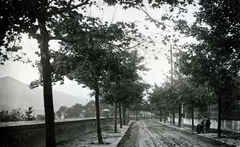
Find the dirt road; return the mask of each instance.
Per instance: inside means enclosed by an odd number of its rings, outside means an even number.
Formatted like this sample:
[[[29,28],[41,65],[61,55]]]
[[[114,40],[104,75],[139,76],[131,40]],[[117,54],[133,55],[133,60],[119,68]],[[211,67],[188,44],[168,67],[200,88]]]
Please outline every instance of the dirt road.
[[[156,120],[142,120],[140,121],[134,122],[134,123],[131,128],[129,133],[125,138],[121,144],[119,144],[119,147],[223,147],[226,145],[221,145],[209,140],[201,138],[201,137],[195,134],[191,133],[187,133],[167,126],[160,123]]]

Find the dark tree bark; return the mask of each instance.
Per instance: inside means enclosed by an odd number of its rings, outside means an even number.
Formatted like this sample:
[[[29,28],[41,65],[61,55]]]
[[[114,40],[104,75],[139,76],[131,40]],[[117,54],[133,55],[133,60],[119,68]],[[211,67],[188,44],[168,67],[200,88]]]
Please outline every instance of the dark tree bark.
[[[98,82],[96,79],[96,83],[95,86],[96,84],[95,93],[96,93],[95,96],[95,100],[96,114],[97,128],[98,143],[101,144],[103,144],[102,136],[101,131],[100,117],[99,106],[99,91]]]
[[[144,114],[143,118],[145,121],[145,111],[143,111],[143,116]]]
[[[221,102],[221,94],[219,94],[218,97],[218,138],[221,138],[221,115],[222,111],[221,106],[222,105]]]
[[[174,103],[173,101],[172,113],[173,117],[172,115],[173,119],[172,117],[173,125],[175,125],[175,114]]]
[[[162,122],[162,112],[160,108],[160,122]]]
[[[191,113],[192,117],[191,115],[192,119],[192,130],[194,130],[194,107],[192,103],[191,109]]]
[[[179,114],[178,125],[178,127],[181,127],[181,118],[182,120],[181,113],[181,103],[179,103],[179,111],[178,109]]]
[[[129,107],[127,111],[128,112],[127,115],[127,125],[129,122],[129,114],[130,116],[129,111]]]
[[[119,116],[120,124],[120,128],[122,128],[122,117],[121,112],[122,114],[121,109],[121,104],[120,103],[118,104],[119,108]]]
[[[138,119],[137,114],[137,110],[135,111],[136,113],[136,122]]]
[[[126,125],[126,109],[124,105],[122,106],[123,108],[123,125]]]
[[[54,113],[53,101],[52,88],[51,70],[50,61],[49,63],[50,58],[48,45],[49,39],[49,35],[45,26],[46,26],[46,24],[45,20],[41,19],[39,19],[39,26],[41,27],[40,31],[42,38],[37,38],[39,43],[40,43],[41,57],[42,74],[43,78],[43,94],[44,100],[45,120],[46,138],[45,143],[46,147],[54,147],[56,146],[55,135]]]
[[[164,123],[166,123],[167,119],[167,109],[165,107],[165,114],[164,119]]]
[[[117,103],[116,102],[114,103],[115,107],[115,111],[114,114],[115,112],[114,119],[114,132],[117,133]]]

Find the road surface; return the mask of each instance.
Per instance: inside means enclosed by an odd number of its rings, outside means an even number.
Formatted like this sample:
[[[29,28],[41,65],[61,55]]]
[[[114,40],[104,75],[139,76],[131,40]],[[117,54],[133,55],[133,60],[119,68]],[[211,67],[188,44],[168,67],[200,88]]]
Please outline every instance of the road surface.
[[[193,133],[187,133],[183,131],[181,131],[175,128],[170,127],[160,123],[156,120],[139,120],[141,121],[134,122],[134,123],[131,127],[129,134],[125,136],[124,140],[123,141],[119,146],[120,147],[223,147],[226,145],[221,145],[213,141],[207,140],[209,139],[204,139],[198,135]]]

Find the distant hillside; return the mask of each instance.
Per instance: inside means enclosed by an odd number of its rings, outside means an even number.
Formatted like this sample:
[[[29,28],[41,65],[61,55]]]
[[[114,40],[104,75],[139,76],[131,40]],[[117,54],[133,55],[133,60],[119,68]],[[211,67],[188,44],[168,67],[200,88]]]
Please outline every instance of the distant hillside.
[[[20,108],[24,111],[29,107],[31,106],[35,109],[35,113],[39,114],[39,113],[43,114],[44,112],[43,99],[43,90],[40,88],[30,89],[28,84],[23,83],[11,77],[2,77],[4,78],[0,78],[0,110],[10,110]],[[60,106],[68,106],[68,107],[73,105],[76,103],[81,103],[81,102],[80,98],[74,97],[76,96],[69,95],[65,93],[57,91],[53,91],[54,103],[54,110],[56,111],[58,110]]]

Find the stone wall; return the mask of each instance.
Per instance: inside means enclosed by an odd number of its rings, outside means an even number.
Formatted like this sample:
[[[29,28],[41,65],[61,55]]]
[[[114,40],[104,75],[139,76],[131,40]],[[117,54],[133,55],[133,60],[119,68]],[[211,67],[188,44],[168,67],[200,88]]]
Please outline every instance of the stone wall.
[[[0,146],[3,147],[11,147],[13,146],[24,147],[28,146],[41,147],[45,145],[45,124],[43,123],[37,123],[35,124],[22,125],[14,126],[8,126],[0,127]],[[81,120],[73,120],[57,122],[56,121],[55,126],[56,142],[60,142],[65,141],[78,136],[79,135],[87,133],[91,131],[96,130],[96,119],[85,119]],[[101,127],[105,127],[108,125],[113,123],[113,119],[109,118],[101,118]]]

